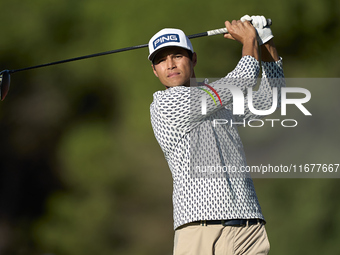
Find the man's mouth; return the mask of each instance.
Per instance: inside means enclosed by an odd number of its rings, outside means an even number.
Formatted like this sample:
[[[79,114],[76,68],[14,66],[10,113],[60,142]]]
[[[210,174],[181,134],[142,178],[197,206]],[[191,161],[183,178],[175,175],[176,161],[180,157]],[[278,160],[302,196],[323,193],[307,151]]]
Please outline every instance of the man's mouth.
[[[177,76],[181,73],[176,72],[174,73],[167,74],[169,75],[166,77],[171,78],[172,78]]]

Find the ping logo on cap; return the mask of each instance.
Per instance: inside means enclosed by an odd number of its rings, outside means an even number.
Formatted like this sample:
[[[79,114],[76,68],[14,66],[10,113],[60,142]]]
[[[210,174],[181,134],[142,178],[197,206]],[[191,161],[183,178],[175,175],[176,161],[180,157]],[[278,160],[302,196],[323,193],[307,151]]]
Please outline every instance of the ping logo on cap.
[[[180,42],[180,39],[178,34],[167,34],[163,35],[157,38],[153,41],[154,48],[155,50],[161,45],[165,43],[172,42]]]

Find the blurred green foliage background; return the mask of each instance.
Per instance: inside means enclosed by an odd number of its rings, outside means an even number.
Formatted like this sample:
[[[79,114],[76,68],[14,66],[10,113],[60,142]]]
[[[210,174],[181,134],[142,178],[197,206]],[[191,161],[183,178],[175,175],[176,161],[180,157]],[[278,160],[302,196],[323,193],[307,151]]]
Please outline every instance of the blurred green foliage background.
[[[155,138],[150,124],[149,107],[154,92],[163,88],[151,71],[147,48],[13,74],[10,93],[0,106],[0,254],[29,254],[86,255],[95,254],[156,255],[172,253],[173,238],[172,205],[171,201],[172,181],[170,172]],[[278,50],[284,61],[285,76],[291,78],[336,78],[340,76],[340,2],[336,0],[223,1],[181,0],[168,1],[42,0],[0,0],[1,12],[0,69],[16,69],[38,64],[146,43],[153,34],[165,27],[175,27],[192,34],[223,27],[225,20],[238,19],[245,14],[262,14],[273,20],[272,28]],[[265,217],[273,254],[340,254],[340,205],[338,196],[340,187],[338,179],[289,178],[285,179],[254,179],[255,184]],[[321,85],[311,88],[312,98],[307,107],[314,115],[294,129],[276,128],[240,128],[249,165],[274,164],[339,163],[339,87]],[[197,77],[221,77],[233,69],[240,57],[241,47],[238,43],[217,36],[192,40],[198,56]],[[290,118],[301,117],[301,112],[297,112]]]

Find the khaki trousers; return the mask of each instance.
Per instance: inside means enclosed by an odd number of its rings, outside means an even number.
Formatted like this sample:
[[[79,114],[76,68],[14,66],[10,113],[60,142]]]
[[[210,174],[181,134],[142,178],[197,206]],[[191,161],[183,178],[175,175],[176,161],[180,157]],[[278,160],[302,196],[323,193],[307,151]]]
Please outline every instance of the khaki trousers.
[[[174,244],[174,255],[251,255],[264,255],[269,253],[270,246],[264,224],[259,223],[255,225],[243,226],[233,226],[211,225],[205,226],[193,225],[180,228],[175,231]]]

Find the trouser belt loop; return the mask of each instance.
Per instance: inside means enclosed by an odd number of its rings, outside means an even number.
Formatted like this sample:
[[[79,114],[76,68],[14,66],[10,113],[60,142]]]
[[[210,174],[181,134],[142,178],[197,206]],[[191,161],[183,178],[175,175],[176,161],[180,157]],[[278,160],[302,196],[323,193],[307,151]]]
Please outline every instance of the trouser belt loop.
[[[201,222],[201,226],[207,226],[207,221],[206,220],[202,220]]]

